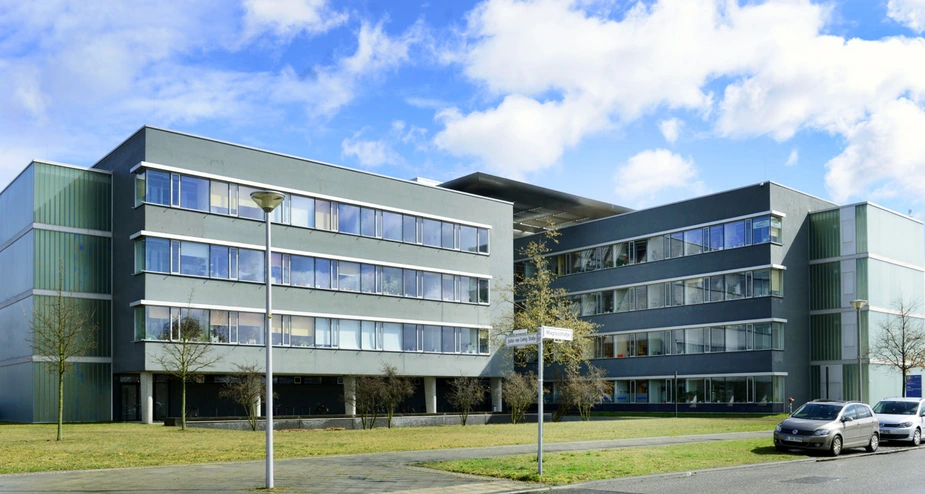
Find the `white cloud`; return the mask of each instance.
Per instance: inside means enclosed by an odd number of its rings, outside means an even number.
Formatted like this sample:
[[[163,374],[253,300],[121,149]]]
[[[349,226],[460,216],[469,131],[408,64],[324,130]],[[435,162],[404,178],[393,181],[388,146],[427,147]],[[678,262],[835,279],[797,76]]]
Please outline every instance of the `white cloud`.
[[[798,149],[794,148],[790,153],[787,160],[784,164],[786,166],[793,166],[797,164],[799,160],[799,154]]]
[[[399,165],[405,163],[400,155],[392,149],[391,145],[386,140],[363,140],[357,134],[352,138],[344,139],[341,144],[343,157],[354,157],[361,166],[367,168],[373,168],[385,165]]]
[[[925,192],[925,142],[922,138],[922,131],[925,127],[925,109],[908,99],[901,99],[890,103],[871,116],[870,120],[860,123],[847,133],[848,144],[844,151],[826,164],[828,171],[825,178],[827,188],[836,202],[845,202],[854,197],[858,197],[868,188],[874,187],[873,198],[882,197],[904,196],[915,202],[920,202]]]
[[[660,131],[667,142],[673,144],[679,137],[680,131],[684,124],[684,122],[676,118],[672,118],[666,120],[660,121],[658,125]]]
[[[629,158],[626,163],[618,168],[614,176],[617,199],[622,204],[634,204],[638,207],[651,203],[656,195],[667,190],[679,190],[669,199],[677,200],[679,194],[685,198],[704,193],[705,185],[698,178],[698,172],[692,158],[687,159],[666,149],[656,149],[643,151]]]
[[[243,39],[249,40],[265,32],[271,32],[280,38],[286,41],[301,33],[312,35],[323,33],[345,23],[348,18],[347,12],[337,12],[333,11],[326,0],[244,0],[245,15]]]
[[[887,13],[888,17],[902,24],[919,33],[925,32],[925,0],[890,0],[887,6]]]

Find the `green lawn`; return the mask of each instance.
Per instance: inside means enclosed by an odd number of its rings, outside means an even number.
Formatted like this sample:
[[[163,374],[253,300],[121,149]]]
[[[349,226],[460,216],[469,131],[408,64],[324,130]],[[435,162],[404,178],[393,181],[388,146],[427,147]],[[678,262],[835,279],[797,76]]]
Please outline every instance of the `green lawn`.
[[[769,439],[740,440],[667,446],[567,453],[544,454],[544,476],[537,477],[537,462],[535,454],[481,459],[417,464],[421,466],[455,472],[525,481],[541,482],[551,485],[560,485],[623,477],[697,470],[729,466],[802,459],[806,456],[777,452]]]
[[[234,461],[263,459],[265,436],[262,432],[191,429],[184,432],[172,427],[126,423],[102,424],[65,424],[63,442],[55,442],[55,425],[0,424],[0,449],[3,453],[0,473],[8,473]],[[274,444],[276,458],[290,458],[311,456],[523,444],[536,444],[536,424],[427,427],[364,430],[316,431],[276,431]],[[640,418],[603,421],[548,423],[544,427],[544,442],[556,442],[750,431],[770,431],[781,420],[780,416],[740,418]]]

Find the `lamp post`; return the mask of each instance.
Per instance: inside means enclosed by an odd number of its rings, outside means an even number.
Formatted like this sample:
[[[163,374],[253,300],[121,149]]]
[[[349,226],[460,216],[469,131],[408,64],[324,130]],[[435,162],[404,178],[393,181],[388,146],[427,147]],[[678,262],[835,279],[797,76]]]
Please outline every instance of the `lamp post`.
[[[856,309],[857,319],[856,317],[857,327],[857,342],[858,380],[858,401],[863,401],[862,394],[862,366],[861,343],[860,310],[868,304],[867,300],[857,299],[858,300],[853,300],[849,303]]]
[[[272,281],[271,264],[271,214],[284,200],[284,194],[275,191],[265,190],[251,193],[250,197],[266,214],[266,268],[265,272],[266,280],[266,318],[265,322],[266,362],[266,419],[265,423],[266,437],[266,488],[271,490],[274,486],[273,448],[273,392],[272,369],[272,309],[271,286]]]

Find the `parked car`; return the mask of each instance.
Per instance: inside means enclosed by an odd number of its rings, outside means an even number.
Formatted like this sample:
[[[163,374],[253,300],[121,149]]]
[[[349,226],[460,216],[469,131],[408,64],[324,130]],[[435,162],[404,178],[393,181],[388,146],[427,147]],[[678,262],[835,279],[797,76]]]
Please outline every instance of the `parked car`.
[[[832,456],[838,456],[844,448],[866,447],[867,451],[872,452],[878,450],[880,435],[879,423],[871,408],[865,403],[827,400],[814,400],[803,405],[788,418],[778,425],[773,435],[776,449],[782,451],[797,448],[808,450],[826,451]]]
[[[881,441],[909,441],[912,445],[917,446],[921,444],[922,432],[925,427],[925,399],[919,398],[896,397],[883,399],[873,407],[879,422]]]

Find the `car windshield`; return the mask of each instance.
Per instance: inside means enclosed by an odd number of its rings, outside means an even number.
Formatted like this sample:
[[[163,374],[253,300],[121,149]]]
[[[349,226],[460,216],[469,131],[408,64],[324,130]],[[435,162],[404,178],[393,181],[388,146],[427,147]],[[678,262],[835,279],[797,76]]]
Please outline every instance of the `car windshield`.
[[[813,420],[834,420],[842,409],[841,405],[822,404],[812,403],[807,403],[795,412],[792,417],[797,418]]]
[[[918,402],[892,401],[880,401],[874,408],[875,413],[883,414],[904,415],[914,415],[918,407]]]

